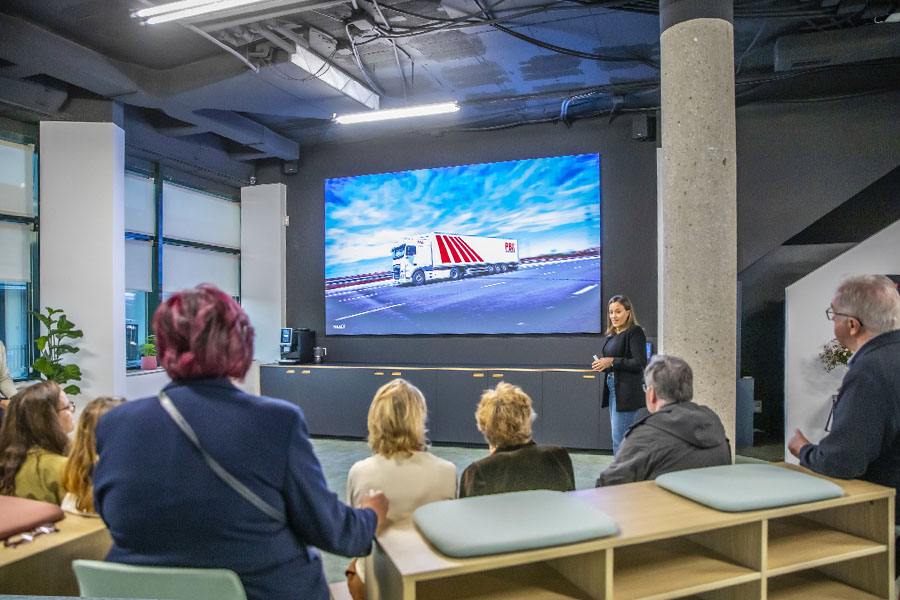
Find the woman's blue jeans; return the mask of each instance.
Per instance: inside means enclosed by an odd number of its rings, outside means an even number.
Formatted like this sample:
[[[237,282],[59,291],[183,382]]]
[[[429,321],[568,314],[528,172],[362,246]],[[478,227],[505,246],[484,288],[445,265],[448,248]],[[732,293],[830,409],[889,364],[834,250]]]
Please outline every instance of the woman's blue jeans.
[[[609,410],[611,425],[613,452],[614,457],[617,453],[618,449],[628,430],[634,422],[638,411],[616,411],[615,377],[613,372],[609,372],[606,377],[606,384],[609,389]]]

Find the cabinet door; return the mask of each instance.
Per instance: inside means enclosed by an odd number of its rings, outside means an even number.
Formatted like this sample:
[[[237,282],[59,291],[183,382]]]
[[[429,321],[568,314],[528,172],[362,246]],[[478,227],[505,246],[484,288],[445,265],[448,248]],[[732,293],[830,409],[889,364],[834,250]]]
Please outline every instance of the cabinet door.
[[[573,448],[596,449],[611,449],[611,440],[608,408],[601,409],[601,378],[595,373],[573,372],[556,372],[548,371],[543,373],[543,443]]]
[[[521,387],[526,394],[531,398],[533,410],[538,415],[532,426],[533,439],[539,444],[543,444],[543,396],[542,373],[538,371],[492,370],[489,374],[489,381],[485,382],[487,387],[494,387],[501,381]]]
[[[430,411],[432,415],[430,435],[431,440],[441,442],[485,444],[484,438],[477,428],[474,415],[482,393],[491,384],[487,370],[471,371],[435,370],[435,400]]]

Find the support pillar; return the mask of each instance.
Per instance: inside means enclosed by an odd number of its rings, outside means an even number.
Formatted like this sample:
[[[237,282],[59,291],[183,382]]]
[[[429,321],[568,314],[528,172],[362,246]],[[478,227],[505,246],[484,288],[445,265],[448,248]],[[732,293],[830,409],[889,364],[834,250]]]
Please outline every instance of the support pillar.
[[[694,400],[713,409],[721,418],[734,450],[735,430],[736,363],[736,171],[734,74],[732,4],[730,0],[660,0],[661,37],[662,165],[659,185],[659,310],[660,352],[685,358],[694,370]]]
[[[63,309],[85,336],[76,342],[81,349],[79,353],[67,356],[67,362],[78,364],[82,370],[81,393],[75,400],[80,408],[88,401],[98,396],[126,395],[124,264],[124,131],[113,123],[42,122],[40,128],[40,305]]]

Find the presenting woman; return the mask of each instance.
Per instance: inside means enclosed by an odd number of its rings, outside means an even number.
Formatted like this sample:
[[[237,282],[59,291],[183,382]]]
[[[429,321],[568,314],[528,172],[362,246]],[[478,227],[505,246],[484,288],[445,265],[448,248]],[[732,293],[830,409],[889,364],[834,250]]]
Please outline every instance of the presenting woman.
[[[160,363],[173,381],[159,395],[129,402],[101,416],[96,431],[98,461],[94,469],[95,508],[109,528],[113,543],[107,560],[138,565],[232,569],[238,574],[250,600],[285,598],[328,599],[329,593],[317,548],[346,556],[360,556],[369,553],[378,521],[384,520],[388,502],[379,491],[362,499],[358,510],[343,504],[327,485],[311,444],[302,411],[285,401],[243,393],[230,380],[244,378],[253,357],[253,330],[245,313],[235,301],[213,286],[205,284],[173,295],[160,306],[153,318]]]
[[[17,393],[10,400],[0,431],[0,494],[9,495],[60,504],[65,494],[62,484],[62,476],[70,446],[68,435],[76,428],[73,413],[75,408],[59,385],[52,381],[44,381],[28,387]]]
[[[646,338],[643,330],[639,325],[632,303],[625,295],[615,295],[608,301],[608,325],[601,349],[592,364],[592,370],[605,373],[601,407],[609,407],[612,434],[613,454],[615,455],[628,430],[634,422],[637,411],[645,406],[644,394],[642,388],[642,372],[647,365],[646,348]]]

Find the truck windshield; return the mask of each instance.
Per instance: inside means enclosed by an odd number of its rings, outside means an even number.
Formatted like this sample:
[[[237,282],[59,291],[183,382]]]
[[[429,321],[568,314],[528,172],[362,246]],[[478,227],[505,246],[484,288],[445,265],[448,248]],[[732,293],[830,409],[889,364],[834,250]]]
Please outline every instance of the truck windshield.
[[[405,246],[406,245],[402,244],[398,246],[393,248],[392,249],[392,253],[393,259],[399,259],[404,257]]]

